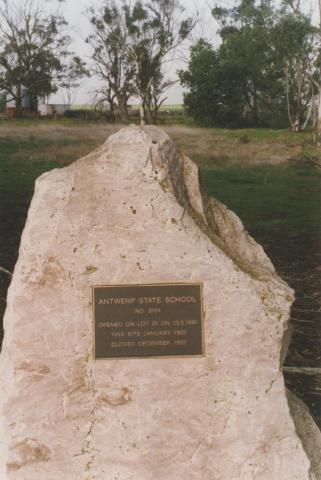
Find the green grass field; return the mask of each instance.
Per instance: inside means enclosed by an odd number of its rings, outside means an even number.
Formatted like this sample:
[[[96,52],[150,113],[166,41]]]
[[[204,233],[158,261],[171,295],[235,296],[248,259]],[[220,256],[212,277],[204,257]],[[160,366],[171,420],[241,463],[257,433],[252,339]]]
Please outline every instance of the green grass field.
[[[218,170],[203,169],[204,183],[209,194],[219,198],[224,203],[225,203],[243,219],[248,229],[255,235],[270,237],[275,236],[306,236],[320,238],[321,202],[321,186],[319,173],[314,166],[286,165],[262,165],[250,167],[234,166]]]

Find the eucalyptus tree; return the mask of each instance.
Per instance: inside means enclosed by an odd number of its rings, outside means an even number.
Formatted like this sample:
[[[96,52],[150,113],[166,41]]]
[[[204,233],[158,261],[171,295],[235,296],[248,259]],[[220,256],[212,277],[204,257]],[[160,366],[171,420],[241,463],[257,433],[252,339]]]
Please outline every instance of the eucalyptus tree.
[[[66,22],[62,15],[57,11],[49,13],[33,0],[18,1],[0,0],[0,90],[6,91],[15,102],[18,117],[22,114],[22,101],[23,91],[27,92],[31,99],[33,109],[37,112],[37,105],[39,97],[45,97],[56,91],[66,72],[65,60],[70,54],[68,50],[71,40],[65,32]]]
[[[320,74],[320,40],[319,29],[312,25],[311,18],[303,13],[300,9],[300,4],[291,0],[283,1],[282,7],[279,12],[278,20],[273,31],[273,42],[277,58],[277,63],[285,94],[289,121],[293,130],[299,131],[307,125],[312,115],[316,118],[317,108],[317,99],[321,85]]]
[[[216,4],[211,13],[219,25],[220,44],[216,46],[200,42],[191,49],[191,58],[187,70],[180,72],[180,81],[189,89],[185,95],[185,105],[198,121],[208,122],[218,125],[255,125],[286,126],[289,122],[292,128],[298,131],[305,128],[313,117],[316,125],[317,109],[319,103],[319,118],[321,118],[321,52],[320,47],[321,29],[312,25],[310,17],[302,12],[299,0],[283,0],[277,4],[269,0],[239,0],[233,8],[227,8],[226,5]]]
[[[166,80],[160,68],[159,68],[158,72],[156,71],[151,82],[150,87],[147,92],[146,100],[145,105],[146,105],[145,110],[147,110],[146,114],[145,114],[152,123],[156,123],[158,118],[161,107],[167,99],[165,94],[169,87],[175,84],[177,82],[170,80]]]
[[[128,101],[136,92],[135,81],[135,65],[132,63],[128,53],[127,44],[128,33],[126,27],[123,6],[118,4],[113,0],[105,0],[101,7],[96,9],[92,7],[88,10],[92,30],[86,41],[91,47],[91,57],[93,61],[94,72],[100,81],[100,85],[96,91],[96,100],[98,104],[108,104],[111,117],[115,119],[115,103],[117,101],[121,114],[122,120],[128,121]]]
[[[315,139],[320,146],[321,142],[321,80],[316,81],[314,78],[314,82],[313,82],[317,89],[318,93],[317,115],[315,115],[314,128],[315,135]],[[318,0],[319,25],[319,39],[321,39],[321,0]],[[317,64],[320,69],[321,67],[321,55],[319,54],[318,60]]]
[[[220,54],[220,50],[216,50],[211,44],[203,39],[200,39],[196,44],[191,47],[190,54],[190,58],[186,69],[178,72],[181,84],[185,88],[184,99],[184,106],[188,113],[200,124],[204,126],[211,126],[234,127],[244,125],[244,110],[247,104],[247,94],[242,80],[243,74],[243,66],[233,65],[225,63]]]
[[[142,123],[155,121],[160,107],[163,101],[162,95],[170,83],[164,79],[164,64],[170,60],[171,53],[187,38],[194,25],[192,19],[184,16],[184,10],[178,0],[124,0],[120,3],[113,0],[105,0],[99,9],[89,8],[92,30],[87,39],[92,48],[92,56],[95,73],[101,81],[101,87],[97,90],[98,98],[102,101],[107,100],[113,113],[116,99],[124,120],[127,118],[127,103],[130,97],[135,96],[140,100],[140,115]]]
[[[274,59],[271,34],[274,22],[274,10],[267,0],[242,0],[232,8],[227,8],[225,4],[216,4],[212,9],[211,13],[219,26],[220,44],[215,47],[202,39],[191,48],[191,57],[187,70],[179,72],[181,83],[188,88],[184,98],[185,105],[199,122],[208,124],[225,126],[248,125],[258,125],[264,123],[267,111],[271,108],[271,92],[277,89],[273,71]]]
[[[170,60],[171,56],[190,34],[195,25],[195,20],[185,15],[185,10],[178,0],[136,0],[132,5],[129,1],[124,3],[125,22],[127,34],[127,50],[130,60],[135,67],[135,82],[137,94],[140,100],[140,111],[141,123],[152,122],[157,114],[162,95],[167,85],[162,81],[164,68],[164,64]]]
[[[79,56],[73,56],[65,65],[63,69],[63,73],[61,76],[61,80],[59,83],[60,90],[64,103],[70,105],[75,102],[82,78],[90,76],[89,71],[86,66],[86,62],[82,60]]]
[[[275,86],[273,71],[274,59],[274,53],[272,45],[272,32],[275,15],[274,10],[269,0],[242,0],[233,8],[228,8],[216,6],[212,10],[212,14],[220,26],[220,34],[222,42],[219,51],[221,69],[235,72],[239,79],[239,84],[243,89],[245,101],[244,110],[244,116],[250,116],[252,124],[257,125],[261,122],[261,112],[267,109],[271,93]]]

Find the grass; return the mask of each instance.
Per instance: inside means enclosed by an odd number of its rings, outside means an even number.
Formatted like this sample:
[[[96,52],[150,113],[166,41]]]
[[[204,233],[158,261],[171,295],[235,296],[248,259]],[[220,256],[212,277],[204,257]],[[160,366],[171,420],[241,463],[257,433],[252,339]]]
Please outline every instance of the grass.
[[[220,199],[241,217],[250,231],[255,235],[268,237],[285,235],[290,236],[307,236],[317,238],[321,233],[321,185],[320,176],[314,167],[283,164],[285,165],[265,165],[249,167],[231,166],[224,169],[209,170],[205,168],[203,172],[204,183],[209,194]]]
[[[278,165],[282,163],[286,163],[302,154],[313,155],[320,155],[320,149],[313,145],[311,132],[305,132],[297,133],[286,130],[260,129],[235,129],[201,128],[178,125],[173,125],[167,129],[167,125],[163,126],[170,134],[181,150],[192,157],[201,167],[212,168],[220,167],[225,168],[233,164],[243,165]]]

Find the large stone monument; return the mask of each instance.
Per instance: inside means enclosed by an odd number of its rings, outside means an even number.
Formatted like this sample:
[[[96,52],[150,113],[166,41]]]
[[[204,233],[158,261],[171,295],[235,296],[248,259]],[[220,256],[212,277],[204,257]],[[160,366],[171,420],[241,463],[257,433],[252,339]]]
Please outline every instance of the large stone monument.
[[[290,413],[280,366],[286,345],[285,335],[293,293],[278,276],[262,248],[248,235],[239,219],[222,204],[201,194],[196,164],[178,153],[170,139],[160,128],[131,126],[110,137],[102,147],[68,167],[44,174],[37,181],[9,293],[5,322],[5,336],[0,362],[0,480],[307,480],[312,477],[309,459],[296,432]]]

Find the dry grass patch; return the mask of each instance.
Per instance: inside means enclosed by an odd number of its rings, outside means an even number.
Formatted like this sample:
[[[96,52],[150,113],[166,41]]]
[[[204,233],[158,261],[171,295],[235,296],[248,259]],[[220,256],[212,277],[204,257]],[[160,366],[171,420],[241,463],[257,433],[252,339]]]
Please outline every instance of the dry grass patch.
[[[255,129],[237,129],[233,130],[209,128],[202,128],[181,125],[161,126],[173,139],[179,149],[194,160],[200,165],[209,168],[220,168],[230,165],[248,165],[252,166],[266,164],[271,165],[286,164],[291,159],[303,154],[319,155],[319,149],[313,146],[311,133],[294,133],[287,130]],[[29,142],[35,145],[41,144],[41,158],[52,157],[63,163],[58,157],[66,157],[67,161],[81,157],[104,142],[108,136],[114,133],[125,125],[67,120],[52,121],[26,120],[21,122],[11,119],[0,122],[0,140],[13,140],[17,142]],[[24,152],[19,150],[14,158],[24,158]]]
[[[181,126],[163,127],[183,152],[195,160],[199,165],[214,168],[220,168],[229,165],[246,165],[253,166],[265,164],[271,165],[286,164],[289,160],[298,156],[303,153],[307,153],[316,154],[320,153],[318,149],[312,145],[312,137],[310,132],[297,134],[286,130],[256,129],[230,130],[209,128],[211,129]]]

